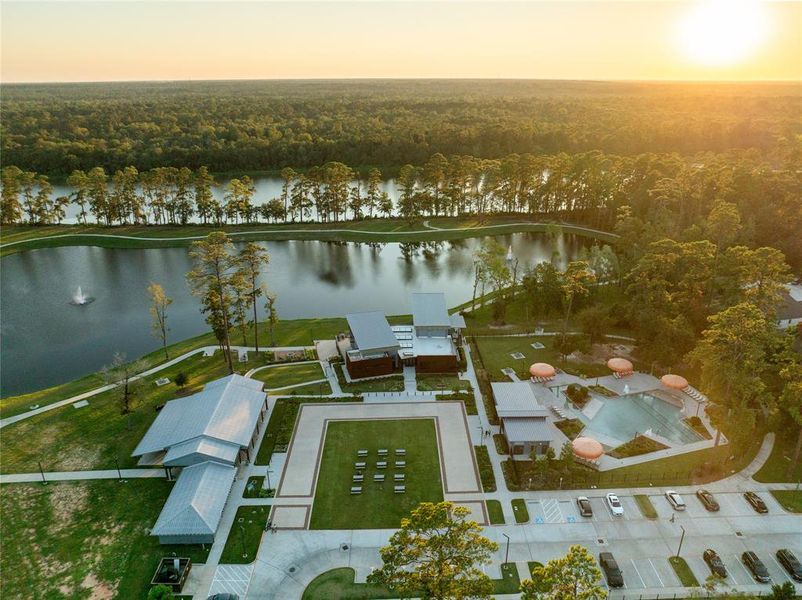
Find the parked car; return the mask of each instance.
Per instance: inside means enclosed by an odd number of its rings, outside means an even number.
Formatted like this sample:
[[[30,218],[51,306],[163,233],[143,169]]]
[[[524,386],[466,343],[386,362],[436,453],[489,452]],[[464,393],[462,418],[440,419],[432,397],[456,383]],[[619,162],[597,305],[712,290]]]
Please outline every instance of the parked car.
[[[776,552],[776,557],[778,561],[794,580],[802,582],[802,564],[790,550],[786,549],[781,549]]]
[[[674,509],[678,511],[683,511],[686,509],[686,505],[683,499],[677,492],[672,490],[665,491],[665,496]]]
[[[613,588],[618,587],[622,587],[624,584],[623,575],[612,553],[608,552],[602,552],[599,556],[599,563],[604,573],[609,587]]]
[[[744,493],[744,497],[749,504],[753,507],[756,512],[763,514],[768,513],[768,509],[764,501],[754,492],[749,492]]]
[[[767,583],[771,581],[771,579],[767,569],[765,566],[753,551],[747,551],[742,554],[742,561],[752,574],[755,580],[761,583]]]
[[[720,510],[720,506],[711,493],[708,490],[703,489],[696,491],[696,495],[705,508],[707,510],[711,512],[717,512]]]
[[[618,496],[612,493],[608,493],[606,496],[606,501],[609,509],[613,516],[623,516],[624,512],[623,507]]]
[[[727,571],[725,566],[719,555],[712,549],[706,549],[703,554],[703,559],[710,569],[712,573],[723,578],[727,578]]]
[[[592,517],[593,515],[591,504],[588,498],[583,496],[579,496],[576,501],[578,508],[579,514],[584,517]]]
[[[219,593],[208,597],[207,600],[239,600],[239,596],[237,594],[229,593]]]

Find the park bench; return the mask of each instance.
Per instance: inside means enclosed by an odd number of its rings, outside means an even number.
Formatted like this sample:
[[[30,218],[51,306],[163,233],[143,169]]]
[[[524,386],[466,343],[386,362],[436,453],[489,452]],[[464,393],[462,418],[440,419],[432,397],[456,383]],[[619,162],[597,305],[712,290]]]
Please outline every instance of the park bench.
[[[406,464],[406,461],[402,460],[396,460],[395,463],[394,462],[396,468],[405,468]]]
[[[352,487],[351,488],[351,495],[358,495],[362,493],[362,487],[360,486],[354,486]]]
[[[374,478],[374,482],[384,482],[385,478],[385,475],[383,474],[375,474],[373,480]]]
[[[366,467],[366,463],[361,461],[359,461],[354,463],[354,467],[358,470],[364,470]]]
[[[398,456],[405,456],[406,454],[406,450],[403,448],[399,448],[395,450],[395,454]]]
[[[385,461],[378,461],[376,464],[376,468],[380,469],[384,469],[387,468],[387,462]]]
[[[386,449],[379,449],[378,451],[378,455],[381,456],[387,456],[388,454],[388,450]]]
[[[368,450],[366,449],[359,449],[357,452],[357,456],[361,458],[363,457],[367,457],[368,455]]]
[[[394,475],[394,481],[404,481],[405,479],[405,474],[401,473],[397,473],[395,474]]]
[[[360,474],[356,474],[352,476],[352,481],[356,483],[360,483],[363,482],[364,478],[364,475]]]
[[[402,494],[405,493],[406,489],[405,485],[398,485],[394,486],[394,493],[398,494]]]

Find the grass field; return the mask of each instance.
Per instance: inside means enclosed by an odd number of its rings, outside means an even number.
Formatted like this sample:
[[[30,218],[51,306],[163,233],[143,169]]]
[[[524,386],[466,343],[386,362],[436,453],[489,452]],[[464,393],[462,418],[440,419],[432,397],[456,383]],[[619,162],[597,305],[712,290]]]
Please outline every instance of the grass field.
[[[490,524],[496,525],[497,524],[505,524],[505,521],[502,508],[500,501],[496,500],[487,500],[486,503]]]
[[[163,376],[173,379],[179,371],[189,375],[189,383],[181,393],[185,395],[200,390],[205,383],[228,374],[226,365],[219,353],[209,358],[198,354],[143,381],[140,399],[133,404],[134,412],[129,415],[122,415],[114,390],[89,398],[89,406],[77,409],[70,405],[58,408],[5,427],[0,432],[3,450],[0,459],[0,470],[5,473],[37,471],[39,461],[45,471],[76,470],[114,468],[116,458],[122,468],[135,466],[136,460],[130,455],[156,416],[155,407],[175,398],[179,391],[175,385],[156,386],[154,380]]]
[[[420,391],[439,391],[443,390],[462,391],[468,391],[472,390],[470,382],[465,380],[460,380],[457,375],[445,374],[417,374],[417,389]]]
[[[590,377],[609,375],[610,371],[604,363],[596,364],[575,363],[562,361],[560,354],[553,347],[554,340],[553,336],[536,336],[534,337],[479,337],[474,338],[481,354],[481,359],[487,371],[490,381],[507,381],[511,380],[501,370],[505,368],[513,368],[521,380],[529,378],[528,370],[530,365],[535,362],[545,362],[562,369],[568,373]],[[515,359],[510,355],[516,351],[524,355],[525,359]],[[544,349],[535,349],[530,345],[536,341],[544,345]]]
[[[403,374],[396,374],[376,379],[368,379],[363,381],[351,382],[347,382],[343,373],[344,365],[335,363],[332,367],[337,376],[339,384],[343,392],[357,394],[369,392],[396,392],[404,390]]]
[[[790,512],[798,513],[802,513],[802,490],[772,490],[771,493],[775,498],[784,508]]]
[[[320,363],[301,363],[299,364],[293,364],[274,366],[262,369],[254,373],[252,377],[265,383],[265,389],[270,390],[317,380],[325,378]]]
[[[318,383],[310,383],[310,384],[274,392],[276,396],[324,396],[332,394],[332,388],[328,382],[320,382]]]
[[[332,422],[328,425],[317,482],[310,529],[358,529],[398,527],[402,518],[421,502],[437,502],[443,499],[440,467],[434,421],[430,419],[388,421],[377,420]],[[362,495],[350,495],[358,448],[369,450]],[[393,469],[394,448],[406,448],[406,469]],[[381,470],[375,469],[378,448],[389,448],[388,468]],[[395,494],[393,477],[394,473],[405,473],[406,494]],[[373,475],[384,472],[386,479],[385,483],[374,483]]]
[[[155,522],[173,484],[161,479],[137,479],[123,483],[106,480],[42,484],[9,484],[0,486],[0,510],[4,516],[0,523],[0,598],[144,598],[160,558],[175,553],[199,563],[204,562],[208,553],[199,546],[163,546],[146,532]]]
[[[269,506],[259,505],[261,506],[240,506],[237,510],[234,521],[225,544],[220,560],[220,564],[248,564],[255,560],[263,534],[270,508]]]
[[[802,458],[794,469],[789,469],[794,453],[797,441],[797,434],[787,434],[785,435],[777,435],[773,449],[768,461],[764,465],[754,476],[755,480],[766,483],[774,483],[789,482],[794,483],[802,480]]]

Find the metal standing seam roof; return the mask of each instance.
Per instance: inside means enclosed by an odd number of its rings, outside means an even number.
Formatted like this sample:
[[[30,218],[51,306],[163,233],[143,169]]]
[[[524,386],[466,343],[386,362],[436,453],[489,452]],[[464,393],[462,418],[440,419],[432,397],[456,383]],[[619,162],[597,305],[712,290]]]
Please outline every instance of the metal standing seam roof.
[[[236,468],[211,461],[183,468],[151,532],[155,536],[210,535],[216,532],[229,494],[236,475]]]
[[[382,349],[399,348],[399,343],[384,314],[378,310],[370,312],[353,313],[345,315],[358,350],[364,351]]]
[[[520,381],[516,382],[490,382],[499,418],[510,417],[545,417],[549,411],[537,400],[532,384],[527,381]]]
[[[232,464],[236,463],[237,456],[241,448],[239,444],[219,440],[203,436],[187,441],[170,447],[163,459],[164,466],[173,466],[183,459],[194,454],[199,454],[209,458],[218,460],[225,463]]]
[[[133,456],[162,451],[202,436],[244,447],[249,445],[266,396],[261,390],[263,383],[234,374],[211,382],[200,393],[167,402],[132,454]]]
[[[418,327],[422,326],[439,327],[451,327],[451,320],[448,313],[446,305],[445,297],[443,293],[413,293],[411,296],[411,301],[414,326]]]
[[[451,314],[449,318],[451,327],[458,329],[466,329],[467,327],[464,317],[460,313]]]
[[[538,418],[527,417],[523,418],[503,418],[504,431],[509,442],[521,442],[552,441],[555,437],[555,429],[546,418]]]

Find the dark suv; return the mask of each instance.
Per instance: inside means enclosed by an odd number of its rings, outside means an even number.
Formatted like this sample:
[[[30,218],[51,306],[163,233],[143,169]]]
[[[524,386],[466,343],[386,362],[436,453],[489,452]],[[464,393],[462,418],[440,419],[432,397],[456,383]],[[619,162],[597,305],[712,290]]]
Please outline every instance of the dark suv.
[[[708,490],[702,489],[696,492],[696,495],[707,511],[716,512],[720,510],[719,504]]]
[[[747,551],[742,554],[742,561],[752,574],[755,580],[761,583],[769,583],[771,579],[768,571],[765,566],[753,551]]]
[[[787,549],[781,549],[776,552],[776,557],[778,561],[794,580],[802,582],[802,565],[793,553]]]
[[[762,514],[768,513],[768,509],[764,501],[754,492],[744,492],[744,497],[748,503],[752,506],[755,511]]]
[[[703,554],[703,559],[710,569],[712,573],[723,578],[727,578],[727,571],[725,566],[719,555],[712,549],[706,549]]]
[[[624,584],[623,575],[611,552],[602,552],[599,556],[599,562],[601,567],[605,574],[609,587],[614,588],[622,587]]]

